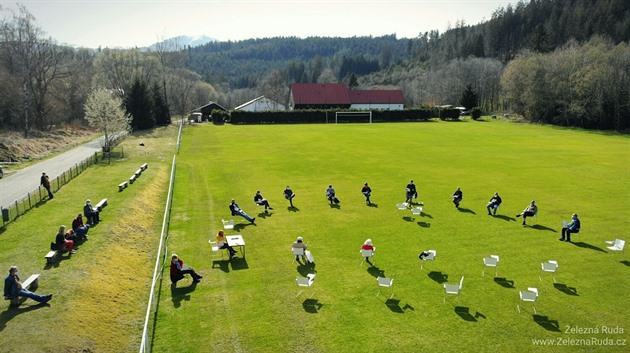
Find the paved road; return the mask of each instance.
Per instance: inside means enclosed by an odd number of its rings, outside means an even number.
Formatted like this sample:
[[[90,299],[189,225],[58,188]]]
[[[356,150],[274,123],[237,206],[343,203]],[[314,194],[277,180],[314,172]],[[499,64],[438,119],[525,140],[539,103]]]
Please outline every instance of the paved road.
[[[73,166],[90,156],[101,149],[103,138],[99,138],[83,145],[79,146],[59,155],[30,166],[9,175],[5,175],[0,181],[0,206],[7,208],[10,204],[23,197],[28,193],[36,189],[39,185],[40,179],[42,172],[46,172],[49,176],[51,181]]]

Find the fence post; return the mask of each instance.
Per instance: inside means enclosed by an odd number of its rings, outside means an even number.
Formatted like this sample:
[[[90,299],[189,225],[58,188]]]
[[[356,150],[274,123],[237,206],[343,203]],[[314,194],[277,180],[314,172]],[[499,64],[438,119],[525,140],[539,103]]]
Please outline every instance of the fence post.
[[[30,192],[28,193],[27,194],[29,206],[29,209],[32,208],[31,200],[30,196]]]
[[[19,215],[19,209],[17,200],[15,201],[16,213],[16,219]]]

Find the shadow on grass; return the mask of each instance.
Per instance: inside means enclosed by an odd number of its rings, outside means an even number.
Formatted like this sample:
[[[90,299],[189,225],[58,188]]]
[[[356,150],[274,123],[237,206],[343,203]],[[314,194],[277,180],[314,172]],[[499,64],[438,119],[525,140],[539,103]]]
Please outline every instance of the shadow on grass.
[[[189,293],[193,292],[196,288],[198,282],[191,281],[191,284],[185,287],[178,288],[176,284],[171,284],[171,295],[174,307],[177,308],[181,307],[181,301],[189,301],[191,297]]]
[[[561,332],[559,324],[560,323],[556,320],[552,320],[545,316],[534,314],[533,316],[533,320],[542,327],[549,331],[557,332]]]
[[[417,224],[421,227],[426,228],[430,228],[431,226],[431,224],[427,222],[417,222]]]
[[[300,209],[294,206],[291,206],[287,207],[287,210],[290,212],[299,212],[300,210]]]
[[[266,212],[262,212],[258,214],[257,217],[260,218],[264,219],[268,218],[272,216],[272,213]]]
[[[458,211],[464,213],[468,213],[477,215],[475,214],[477,213],[472,210],[467,208],[458,207],[460,208],[457,208]]]
[[[583,248],[589,249],[602,252],[607,253],[607,251],[601,248],[587,243],[581,242],[570,242],[574,245],[578,247]]]
[[[378,204],[374,203],[371,203],[367,205],[369,207],[378,208]]]
[[[227,273],[230,272],[229,265],[229,260],[213,260],[212,266],[213,270],[216,266],[217,267],[222,271]]]
[[[385,271],[373,265],[367,269],[367,271],[371,276],[375,278],[380,277],[384,277],[385,275]]]
[[[310,298],[303,301],[302,305],[305,311],[305,312],[315,314],[323,307],[323,304],[319,303],[320,302],[316,299],[310,299]]]
[[[568,295],[577,296],[579,296],[575,287],[570,287],[565,284],[558,283],[554,283],[554,287],[558,290]]]
[[[298,266],[296,268],[298,272],[301,276],[305,277],[309,274],[318,272],[315,269],[315,263],[311,263],[307,262],[304,265],[300,262],[298,262]]]
[[[505,288],[513,289],[515,288],[513,280],[509,280],[505,278],[499,277],[495,277],[494,280],[494,282]]]
[[[62,261],[70,260],[72,255],[68,252],[64,252],[63,254],[57,256],[54,263],[50,264],[51,263],[46,263],[43,269],[48,270],[52,268],[58,268],[60,265]]]
[[[552,228],[547,227],[542,225],[536,224],[528,227],[537,230],[551,231],[552,232],[557,233],[558,231]]]
[[[426,217],[430,219],[433,219],[432,215],[424,212],[421,212],[421,215],[422,217]]]
[[[35,310],[47,307],[50,307],[50,305],[46,303],[36,303],[38,304],[25,307],[13,306],[9,306],[4,312],[0,313],[0,332],[2,332],[6,326],[6,325],[10,320],[19,315],[25,313]]]
[[[515,221],[517,220],[513,217],[508,216],[504,215],[493,215],[494,218],[503,219],[501,220],[510,221]]]
[[[247,227],[252,226],[256,226],[256,224],[254,223],[249,223],[245,224],[239,223],[240,224],[235,224],[234,229],[235,231],[239,231]]]
[[[626,260],[623,260],[619,262],[627,266],[630,266],[630,261]]]
[[[440,284],[442,284],[448,281],[448,275],[443,273],[439,271],[432,271],[428,273],[428,277]]]
[[[406,311],[400,306],[400,300],[398,299],[390,298],[385,301],[385,305],[393,312],[402,314]],[[411,306],[405,305],[405,307],[409,307]]]
[[[332,209],[337,209],[339,210],[341,208],[339,204],[331,204],[330,207]]]
[[[485,319],[487,317],[479,312],[475,312],[475,316],[470,313],[470,309],[468,307],[456,306],[454,310],[456,314],[460,316],[463,320],[471,322],[475,322],[479,321],[476,319],[481,318]]]
[[[408,222],[412,222],[416,219],[413,217],[407,216],[403,216],[405,217],[402,217],[402,219]]]
[[[228,262],[231,264],[232,270],[236,271],[237,270],[244,270],[249,268],[246,259],[241,257],[234,257]]]

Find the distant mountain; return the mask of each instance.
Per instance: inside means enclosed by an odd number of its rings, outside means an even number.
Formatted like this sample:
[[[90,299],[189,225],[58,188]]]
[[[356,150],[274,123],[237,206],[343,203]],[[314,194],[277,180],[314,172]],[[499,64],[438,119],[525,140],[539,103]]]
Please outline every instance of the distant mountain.
[[[168,51],[177,51],[189,47],[195,47],[203,45],[212,42],[217,42],[217,40],[204,35],[198,36],[189,36],[183,35],[181,36],[173,37],[160,42],[155,43],[148,47],[153,51],[157,49],[159,45]]]

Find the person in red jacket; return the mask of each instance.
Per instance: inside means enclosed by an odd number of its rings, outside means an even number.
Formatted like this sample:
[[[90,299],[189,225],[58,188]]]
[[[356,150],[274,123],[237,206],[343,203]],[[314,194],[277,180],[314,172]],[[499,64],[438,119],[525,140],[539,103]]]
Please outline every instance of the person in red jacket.
[[[185,274],[190,274],[193,279],[194,284],[200,281],[203,277],[195,272],[194,270],[187,265],[179,258],[177,254],[172,254],[172,260],[170,264],[170,278],[172,283],[175,284],[180,280],[183,279]]]

